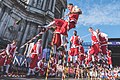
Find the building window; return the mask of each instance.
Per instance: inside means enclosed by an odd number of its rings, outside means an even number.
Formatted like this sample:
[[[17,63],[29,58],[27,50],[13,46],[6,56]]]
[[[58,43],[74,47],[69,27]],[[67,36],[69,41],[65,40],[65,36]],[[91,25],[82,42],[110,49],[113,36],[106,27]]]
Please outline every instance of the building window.
[[[51,0],[47,0],[45,10],[48,10],[49,5],[50,1]]]
[[[52,10],[54,6],[53,7],[54,3],[54,0],[52,0],[51,6],[50,10],[52,11]]]
[[[38,9],[42,9],[43,4],[44,0],[38,0],[37,3],[37,7]]]

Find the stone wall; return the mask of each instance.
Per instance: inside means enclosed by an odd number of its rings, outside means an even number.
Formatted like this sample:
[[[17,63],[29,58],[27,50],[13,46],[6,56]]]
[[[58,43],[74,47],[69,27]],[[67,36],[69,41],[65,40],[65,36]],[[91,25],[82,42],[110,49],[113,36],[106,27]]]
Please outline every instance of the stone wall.
[[[18,41],[18,46],[20,46],[22,45],[33,37],[40,32],[40,28],[39,30],[38,25],[44,26],[42,25],[47,24],[50,22],[55,18],[60,18],[62,17],[66,7],[66,0],[0,0],[0,37],[3,38],[7,39],[11,41],[15,39]],[[42,36],[43,41],[44,39],[43,45],[45,48],[48,44],[48,43],[52,37],[53,36],[48,36],[53,33],[50,32],[52,31],[48,31],[47,33]]]

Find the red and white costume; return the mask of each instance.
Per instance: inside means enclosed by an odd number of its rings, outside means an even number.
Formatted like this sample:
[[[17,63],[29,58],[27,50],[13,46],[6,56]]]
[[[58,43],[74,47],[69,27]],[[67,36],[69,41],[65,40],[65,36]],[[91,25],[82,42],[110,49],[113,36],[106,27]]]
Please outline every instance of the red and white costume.
[[[75,28],[75,24],[77,23],[79,17],[79,13],[82,11],[76,6],[74,6],[70,12],[68,16],[69,16],[69,27],[68,25],[69,30],[73,28]]]
[[[54,19],[56,27],[56,32],[57,32],[63,35],[68,36],[67,32],[67,28],[68,22],[64,21],[66,20],[60,19]]]
[[[38,56],[40,54],[42,58],[42,46],[40,42],[37,42],[34,46],[31,53],[31,57],[30,68],[32,69],[36,67],[37,66]]]
[[[89,53],[96,55],[100,52],[99,41],[99,39],[97,33],[94,31],[93,31],[91,36],[92,42],[91,52]]]
[[[80,37],[78,36],[72,36],[70,40],[70,41],[72,44],[71,48],[73,49],[74,56],[79,54],[79,49]]]
[[[86,56],[84,54],[80,54],[82,55],[79,55],[79,59],[80,65],[84,65],[85,60]]]
[[[55,20],[55,25],[58,26],[60,26],[61,27],[60,32],[61,34],[67,36],[67,32],[68,28],[69,30],[75,27],[75,23],[76,24],[78,20],[79,14],[81,11],[77,6],[74,6],[71,11],[70,11],[68,16],[69,18],[69,22],[66,21],[61,19],[55,19],[54,22]]]
[[[7,65],[11,63],[13,58],[15,55],[16,47],[17,49],[16,45],[10,44],[8,44],[6,50],[5,50],[0,54],[2,54],[0,60],[0,66],[2,66]],[[7,57],[7,55],[8,55],[8,56]]]
[[[72,44],[70,50],[71,59],[73,56],[73,63],[75,63],[78,57],[79,53],[79,49],[80,37],[78,36],[72,36],[70,40],[70,41]]]
[[[71,47],[69,51],[68,52],[68,56],[69,54],[68,58],[68,62],[72,61],[72,57],[74,56],[74,49],[72,48]]]
[[[55,76],[56,71],[57,69],[56,70],[57,64],[57,62],[55,58],[53,56],[50,61],[50,70],[49,75],[51,76]]]
[[[79,45],[79,61],[81,65],[84,65],[84,62],[86,57],[84,53],[84,49],[82,45]]]
[[[6,66],[6,71],[4,72],[8,73],[10,65],[14,56],[15,56],[16,48],[17,48],[15,44],[8,44],[6,50],[3,51],[0,55],[0,66]]]
[[[114,73],[114,78],[117,79],[118,77],[118,72],[115,68]]]
[[[41,60],[40,60],[37,64],[40,71],[39,70],[40,74],[41,75],[45,75],[45,74],[47,70],[47,63],[46,63]]]
[[[91,48],[91,46],[88,50],[87,55],[85,60],[85,64],[88,66],[90,66],[91,63],[93,59],[92,60],[91,50],[92,52]]]
[[[79,45],[79,50],[80,54],[84,54],[84,47],[81,45]]]
[[[34,73],[35,71],[36,66],[37,68],[38,57],[40,57],[42,58],[42,45],[41,44],[42,40],[39,41],[33,46],[30,57],[31,58],[30,67],[28,72],[27,75],[31,75],[30,74],[32,70],[32,75],[36,74]],[[39,56],[39,55],[40,55],[41,56]]]
[[[52,40],[52,44],[55,45],[57,46],[55,47],[59,47],[61,44],[61,37],[60,33],[61,25],[59,22],[60,21],[56,22],[56,28],[54,32],[54,35]]]
[[[112,68],[112,60],[111,56],[107,56],[107,57],[109,68]]]
[[[107,34],[100,32],[98,35],[101,47],[102,53],[106,55],[107,53],[107,48],[108,36]]]
[[[61,44],[61,35],[58,33],[54,33],[54,35],[52,39],[52,43],[54,50],[53,48],[53,53],[56,54],[57,53],[56,50]]]
[[[68,52],[68,53],[70,56],[74,56],[74,50],[75,49],[71,48],[70,49]]]
[[[52,45],[54,46],[53,53],[56,54],[57,53],[56,50],[60,45],[61,47],[61,42],[62,44],[61,40],[61,36],[60,31],[61,31],[61,27],[64,23],[64,20],[60,19],[54,19],[56,27],[54,33],[52,40]],[[67,35],[67,31],[66,33],[63,35]]]
[[[88,66],[90,66],[90,62],[92,61],[92,57],[90,52],[91,50],[90,48],[87,53],[88,54],[85,60],[86,60],[85,64]]]
[[[55,44],[57,45],[58,48],[61,42],[63,46],[66,42],[66,38],[68,36],[68,32],[67,34],[69,28],[69,30],[75,27],[75,25],[77,22],[79,16],[80,10],[78,7],[74,6],[70,12],[68,16],[69,17],[69,21],[66,21],[62,19],[54,19],[53,23],[54,22],[56,23],[54,23],[56,26],[55,34],[53,40],[53,44]],[[63,37],[64,35],[65,37]],[[61,36],[61,40],[60,38]],[[61,34],[61,35],[60,36],[60,34]]]
[[[111,54],[111,50],[108,50],[107,53],[108,56],[112,55]]]
[[[108,71],[108,79],[111,80],[112,80],[112,71]]]

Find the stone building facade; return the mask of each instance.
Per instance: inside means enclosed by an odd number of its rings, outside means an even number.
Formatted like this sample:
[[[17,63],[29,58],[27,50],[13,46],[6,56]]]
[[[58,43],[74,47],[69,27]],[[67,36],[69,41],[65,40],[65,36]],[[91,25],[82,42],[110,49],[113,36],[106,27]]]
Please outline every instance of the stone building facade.
[[[18,46],[20,46],[22,45],[36,35],[40,32],[40,28],[38,28],[38,25],[43,26],[44,24],[48,24],[50,22],[55,18],[61,18],[64,14],[66,8],[67,0],[0,0],[0,38],[2,38],[7,39],[11,41],[15,39],[18,41]],[[42,37],[43,41],[43,46],[46,47],[49,41],[50,41],[52,37],[52,33],[49,29],[49,31],[45,33]]]

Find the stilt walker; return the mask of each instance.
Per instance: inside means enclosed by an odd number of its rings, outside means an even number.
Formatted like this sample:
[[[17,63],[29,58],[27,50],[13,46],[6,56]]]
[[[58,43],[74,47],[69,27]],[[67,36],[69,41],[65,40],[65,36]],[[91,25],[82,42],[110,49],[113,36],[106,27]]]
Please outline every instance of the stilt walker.
[[[77,31],[75,29],[73,33],[74,34],[71,38],[70,40],[72,44],[71,48],[72,48],[74,56],[73,57],[73,63],[75,64],[78,59],[79,51],[79,45],[81,41],[80,37],[77,35]]]
[[[89,29],[89,31],[91,34],[92,44],[90,54],[91,52],[92,57],[92,61],[95,62],[97,58],[98,54],[101,50],[100,49],[100,42],[99,38],[97,34],[93,29],[91,26]]]
[[[108,48],[107,50],[108,44],[107,45],[108,41],[108,35],[100,31],[100,29],[98,29],[96,30],[100,43],[100,45],[101,51],[105,60],[107,60],[107,54]]]
[[[56,53],[57,48],[61,45],[61,40],[60,27],[62,25],[56,22],[55,24],[57,25],[52,27],[55,27],[55,31],[52,33],[54,33],[53,36],[51,44],[52,44],[52,49],[50,53],[50,57],[48,63],[46,75],[46,79],[45,77],[46,80],[48,79],[48,75],[50,68],[50,62],[53,54],[54,56]]]
[[[52,25],[56,24],[55,25],[56,27],[60,26],[60,32],[61,36],[66,36],[67,37],[68,36],[67,31],[68,31],[73,28],[75,28],[75,26],[78,20],[80,14],[82,14],[82,11],[76,6],[74,6],[71,2],[70,5],[69,3],[67,7],[69,11],[69,12],[66,16],[70,17],[69,18],[68,22],[66,19],[66,21],[62,19],[54,19],[54,21],[49,24],[49,26]],[[61,45],[65,45],[64,44],[65,39],[64,41],[65,38],[61,37],[62,43]],[[52,23],[52,24],[51,25],[51,23]]]

